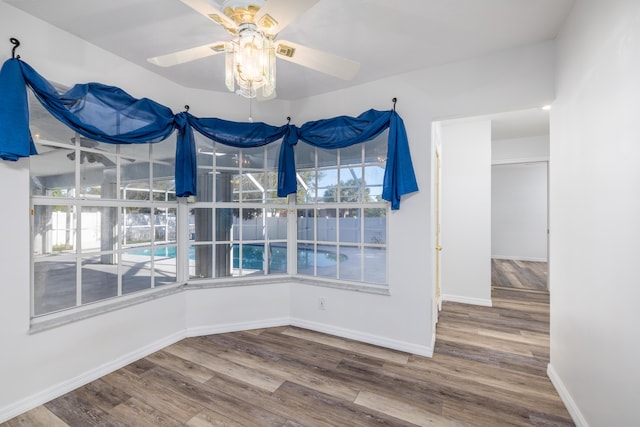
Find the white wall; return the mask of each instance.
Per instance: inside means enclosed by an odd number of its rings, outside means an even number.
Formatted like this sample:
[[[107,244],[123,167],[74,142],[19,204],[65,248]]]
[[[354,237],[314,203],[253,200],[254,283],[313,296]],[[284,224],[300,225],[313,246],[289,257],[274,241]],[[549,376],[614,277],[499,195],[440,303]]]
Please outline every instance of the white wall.
[[[495,258],[531,261],[547,261],[547,163],[543,162],[533,163],[493,165],[491,177],[491,256]]]
[[[0,264],[4,277],[0,292],[0,338],[6,357],[0,365],[0,419],[4,419],[58,394],[189,333],[226,330],[260,323],[277,324],[288,316],[293,323],[427,355],[433,346],[432,319],[433,271],[431,182],[433,169],[430,136],[432,121],[448,117],[476,115],[517,109],[548,103],[553,97],[554,43],[544,43],[519,49],[505,51],[467,61],[391,77],[355,88],[293,102],[272,101],[254,104],[254,119],[280,125],[289,114],[295,123],[345,114],[356,115],[370,108],[391,109],[391,98],[398,97],[398,110],[406,124],[420,191],[402,200],[402,210],[391,213],[389,221],[389,297],[308,285],[284,284],[188,291],[57,328],[29,335],[29,220],[28,159],[16,163],[0,162],[0,194],[11,202],[11,209],[4,209],[0,228],[4,241],[13,243],[0,248]],[[46,78],[66,86],[78,82],[97,81],[118,86],[138,97],[149,97],[180,112],[187,103],[194,115],[216,116],[232,120],[245,120],[248,110],[247,101],[234,95],[186,89],[84,42],[0,2],[0,26],[8,35],[21,39],[19,54]],[[326,298],[326,311],[317,310],[318,297]]]
[[[435,336],[432,332],[433,266],[434,253],[432,220],[433,216],[432,192],[434,155],[431,140],[431,123],[446,118],[469,116],[516,110],[549,103],[554,97],[553,73],[555,48],[554,43],[544,43],[519,49],[504,51],[483,57],[391,77],[357,87],[292,102],[291,117],[297,123],[345,114],[354,116],[370,108],[386,111],[392,107],[391,98],[398,97],[397,110],[405,122],[420,191],[404,198],[399,211],[392,212],[389,219],[388,239],[389,257],[388,267],[390,296],[372,295],[350,291],[306,285],[293,285],[291,291],[291,311],[292,321],[329,332],[422,353],[431,352]],[[485,291],[478,294],[484,304],[489,297],[489,281]],[[322,297],[326,302],[327,310],[319,311],[317,300]],[[487,243],[486,266],[490,269],[490,247]],[[490,156],[485,165],[490,170]],[[488,193],[486,203],[491,203]]]
[[[514,163],[536,161],[549,161],[549,135],[541,135],[528,137],[508,139],[500,139],[492,141],[492,164]]]
[[[488,118],[443,121],[441,129],[442,149],[441,220],[441,279],[442,299],[446,300],[491,306],[491,122]]]
[[[623,426],[640,425],[638,406],[640,399],[640,335],[637,328],[640,323],[640,276],[637,268],[640,236],[640,146],[639,142],[640,128],[640,2],[620,0],[577,2],[559,38],[558,57],[557,97],[551,113],[550,222],[551,358],[549,373],[579,426]]]
[[[218,294],[204,292],[201,299],[195,300],[186,293],[176,294],[87,319],[46,331],[30,334],[29,193],[29,159],[14,162],[0,161],[0,192],[5,202],[0,223],[0,231],[4,244],[0,246],[0,269],[3,279],[0,288],[0,346],[2,353],[0,368],[0,422],[138,358],[185,336],[187,327],[203,327],[208,321],[223,324],[228,328],[233,324],[244,326],[258,318],[270,319],[288,317],[288,290],[283,290],[281,285],[255,286],[250,298],[269,302],[269,309],[258,310],[256,303],[241,305],[237,301],[245,301],[248,289],[230,289]],[[0,49],[0,62],[4,62],[10,55],[9,37],[17,37],[22,43],[17,53],[47,79],[64,85],[92,81],[119,86],[136,97],[149,97],[180,112],[188,102],[193,113],[201,116],[214,115],[233,120],[245,120],[249,104],[236,95],[186,89],[29,16],[0,1],[0,27],[6,38],[6,49]],[[288,102],[277,101],[264,105],[254,106],[254,118],[282,125],[288,113]],[[219,309],[221,302],[243,307],[232,312]],[[282,300],[278,305],[271,300],[276,297]],[[187,322],[187,313],[190,320],[196,317],[200,320]],[[212,308],[216,310],[216,316],[211,315]]]

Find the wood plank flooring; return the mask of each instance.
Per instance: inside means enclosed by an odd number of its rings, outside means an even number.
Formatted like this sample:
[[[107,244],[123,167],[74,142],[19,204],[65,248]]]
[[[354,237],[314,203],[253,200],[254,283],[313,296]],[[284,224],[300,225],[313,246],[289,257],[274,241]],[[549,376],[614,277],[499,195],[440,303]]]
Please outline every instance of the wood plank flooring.
[[[509,287],[522,289],[547,290],[548,262],[537,262],[514,260],[496,259],[492,259],[492,286]]]
[[[185,339],[5,423],[3,427],[36,426],[325,426],[573,426],[571,419],[546,374],[549,357],[549,297],[546,291],[493,287],[493,308],[444,302],[437,329],[437,339],[433,358],[421,357],[294,327],[271,328]]]

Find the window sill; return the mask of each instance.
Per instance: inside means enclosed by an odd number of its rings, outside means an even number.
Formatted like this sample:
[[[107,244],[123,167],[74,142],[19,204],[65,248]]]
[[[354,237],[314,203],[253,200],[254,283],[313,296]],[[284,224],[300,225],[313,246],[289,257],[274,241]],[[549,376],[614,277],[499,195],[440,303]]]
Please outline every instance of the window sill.
[[[185,288],[183,284],[177,283],[175,284],[162,286],[161,288],[152,289],[126,296],[109,299],[79,307],[74,309],[70,309],[40,316],[31,319],[29,333],[32,334],[52,329],[75,322],[124,308],[143,303],[181,292]]]
[[[29,334],[33,334],[49,330],[72,323],[117,310],[182,292],[184,290],[213,289],[218,288],[278,284],[296,284],[326,287],[353,292],[359,292],[380,295],[390,295],[389,289],[381,285],[369,285],[300,275],[292,276],[284,274],[259,277],[250,277],[201,280],[182,284],[178,283],[147,291],[91,304],[75,309],[66,310],[33,318],[30,323]]]
[[[390,295],[389,289],[384,285],[376,285],[360,284],[356,282],[342,281],[308,276],[298,275],[291,276],[286,274],[275,275],[256,277],[229,278],[219,279],[208,279],[188,282],[185,289],[189,290],[217,288],[271,284],[290,283],[334,288],[342,290],[384,295]]]

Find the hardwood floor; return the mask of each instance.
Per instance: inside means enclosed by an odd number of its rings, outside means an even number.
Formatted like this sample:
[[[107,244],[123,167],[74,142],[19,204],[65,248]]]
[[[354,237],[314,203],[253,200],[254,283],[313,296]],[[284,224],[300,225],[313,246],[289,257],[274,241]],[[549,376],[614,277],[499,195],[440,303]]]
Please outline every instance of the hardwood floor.
[[[547,290],[548,262],[537,262],[514,260],[496,259],[492,259],[492,286],[509,287],[523,289]]]
[[[452,426],[570,426],[574,425],[546,374],[549,357],[549,299],[546,291],[493,287],[493,307],[481,307],[449,302],[444,303],[437,329],[437,339],[433,358],[421,357],[294,327],[272,328],[186,339],[164,349],[9,421],[1,426],[181,426]]]

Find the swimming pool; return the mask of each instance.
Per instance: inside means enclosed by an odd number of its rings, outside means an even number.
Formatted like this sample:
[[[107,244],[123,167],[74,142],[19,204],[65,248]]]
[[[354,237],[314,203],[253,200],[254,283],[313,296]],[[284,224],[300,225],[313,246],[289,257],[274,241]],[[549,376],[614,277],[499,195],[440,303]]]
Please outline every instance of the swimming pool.
[[[346,255],[324,250],[318,250],[316,259],[314,259],[314,247],[298,247],[297,253],[299,269],[308,269],[314,267],[314,262],[317,267],[331,267],[336,265],[338,261],[343,262],[347,261],[348,257]],[[264,245],[260,244],[243,244],[242,269],[262,270],[264,261]],[[275,244],[269,245],[270,253],[270,265],[272,269],[286,271],[287,259],[287,250],[286,246]],[[177,247],[173,246],[167,246],[165,247],[157,247],[152,250],[150,248],[128,251],[128,254],[144,256],[151,256],[152,251],[155,258],[176,258]],[[239,261],[240,257],[239,244],[232,244],[233,264],[233,268],[239,268]],[[192,245],[189,248],[189,260],[196,260],[196,246]]]

